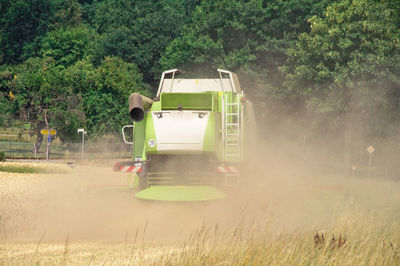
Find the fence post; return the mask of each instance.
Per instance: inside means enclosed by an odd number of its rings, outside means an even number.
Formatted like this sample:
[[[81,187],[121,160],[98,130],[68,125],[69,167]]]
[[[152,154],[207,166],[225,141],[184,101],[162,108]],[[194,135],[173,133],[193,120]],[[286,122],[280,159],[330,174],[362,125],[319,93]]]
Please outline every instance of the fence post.
[[[369,177],[370,176],[371,166],[372,157],[372,153],[369,153],[369,157],[368,168],[368,172],[367,176]]]

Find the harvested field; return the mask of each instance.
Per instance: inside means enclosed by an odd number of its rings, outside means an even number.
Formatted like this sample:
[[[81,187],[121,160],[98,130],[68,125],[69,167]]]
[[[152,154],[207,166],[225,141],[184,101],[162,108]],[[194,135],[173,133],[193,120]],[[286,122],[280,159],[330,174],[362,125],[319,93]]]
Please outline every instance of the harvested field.
[[[308,264],[360,265],[365,264],[396,265],[400,264],[400,183],[392,180],[312,176],[303,171],[293,171],[270,168],[268,172],[260,171],[239,187],[230,190],[226,199],[214,202],[182,204],[140,201],[135,199],[133,191],[126,186],[126,175],[115,173],[108,167],[79,165],[65,173],[53,174],[28,174],[0,172],[0,265],[79,265],[86,264],[101,265],[144,265],[148,264],[165,265],[202,265],[269,264],[273,265]]]
[[[20,162],[0,162],[0,172],[17,173],[29,174],[30,173],[66,173],[70,172],[71,169],[65,164],[44,163],[32,162],[28,163]]]

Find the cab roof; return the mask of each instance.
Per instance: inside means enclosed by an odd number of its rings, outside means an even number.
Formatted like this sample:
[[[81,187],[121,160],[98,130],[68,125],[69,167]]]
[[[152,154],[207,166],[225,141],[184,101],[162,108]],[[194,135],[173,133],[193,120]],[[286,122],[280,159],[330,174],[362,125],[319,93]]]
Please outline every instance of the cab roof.
[[[226,70],[218,69],[219,74],[220,78],[212,79],[188,79],[176,78],[177,73],[178,74],[182,72],[177,69],[174,69],[163,72],[162,74],[157,94],[157,97],[159,97],[161,93],[195,93],[211,91],[220,91],[224,92],[231,91],[237,93],[241,92],[240,84],[237,75],[234,73]]]

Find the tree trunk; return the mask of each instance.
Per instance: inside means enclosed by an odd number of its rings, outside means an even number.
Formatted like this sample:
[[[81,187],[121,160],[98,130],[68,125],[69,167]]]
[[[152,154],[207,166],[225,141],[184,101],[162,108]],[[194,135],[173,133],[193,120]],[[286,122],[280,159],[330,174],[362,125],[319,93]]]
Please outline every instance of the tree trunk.
[[[35,143],[35,154],[38,154],[39,151],[44,138],[42,134],[41,135],[41,130],[45,128],[48,130],[49,129],[47,117],[47,111],[45,108],[43,113],[45,122],[41,121],[37,124],[36,131],[37,139]]]
[[[41,145],[43,141],[43,135],[39,132],[41,131],[41,127],[39,125],[36,131],[37,131],[37,139],[35,143],[35,153],[36,155],[39,151]]]
[[[352,148],[351,150],[352,145],[353,127],[353,118],[352,111],[348,110],[345,115],[344,130],[344,147],[343,151],[344,167],[344,174],[348,177],[351,173],[351,154]]]
[[[346,104],[345,102],[344,127],[344,147],[343,152],[344,174],[347,176],[351,175],[352,159],[352,146],[354,140],[353,135],[354,135],[355,125],[357,124],[356,111],[354,107],[354,99],[352,93],[352,88],[345,88],[345,98]]]

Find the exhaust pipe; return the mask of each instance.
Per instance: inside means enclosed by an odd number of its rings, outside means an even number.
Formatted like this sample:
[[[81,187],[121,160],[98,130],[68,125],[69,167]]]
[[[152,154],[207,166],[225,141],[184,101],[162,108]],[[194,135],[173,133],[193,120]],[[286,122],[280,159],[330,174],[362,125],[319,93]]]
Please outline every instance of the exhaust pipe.
[[[138,122],[142,121],[144,117],[144,111],[150,107],[153,102],[154,101],[150,99],[137,93],[132,93],[129,97],[129,113],[133,121]]]

